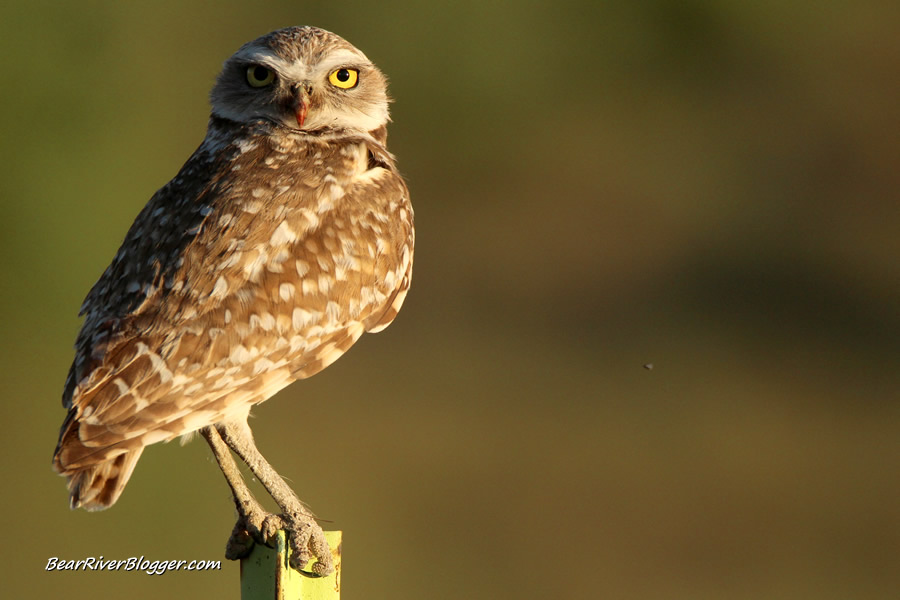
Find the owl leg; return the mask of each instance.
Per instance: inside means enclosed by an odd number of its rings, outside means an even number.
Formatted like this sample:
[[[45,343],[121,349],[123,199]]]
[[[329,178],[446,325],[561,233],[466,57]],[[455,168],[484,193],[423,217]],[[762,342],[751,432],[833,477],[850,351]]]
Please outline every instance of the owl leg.
[[[248,555],[256,542],[267,543],[283,525],[275,516],[268,513],[253,496],[246,484],[228,448],[215,427],[205,427],[199,431],[207,441],[219,466],[222,471],[231,490],[239,518],[226,545],[226,559],[236,560]]]
[[[322,576],[330,574],[333,570],[332,557],[322,529],[316,522],[312,513],[297,497],[287,484],[262,455],[256,447],[246,421],[218,424],[216,428],[221,438],[248,466],[282,510],[281,518],[285,529],[290,532],[289,540],[293,553],[290,560],[293,568],[302,569],[314,555],[318,561],[311,567],[313,572]]]

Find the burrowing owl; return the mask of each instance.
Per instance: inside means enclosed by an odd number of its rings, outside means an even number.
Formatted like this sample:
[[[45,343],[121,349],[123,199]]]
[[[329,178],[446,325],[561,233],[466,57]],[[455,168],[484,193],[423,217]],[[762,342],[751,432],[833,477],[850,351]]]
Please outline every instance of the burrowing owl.
[[[211,115],[205,139],[174,179],[158,191],[138,216],[112,262],[89,293],[80,311],[85,317],[63,395],[67,412],[52,465],[68,479],[71,506],[99,511],[117,501],[145,447],[199,430],[209,443],[234,493],[239,519],[227,551],[232,558],[283,526],[291,532],[297,567],[316,555],[315,571],[330,571],[330,557],[320,528],[294,494],[257,451],[246,423],[250,409],[297,379],[312,376],[340,357],[365,332],[378,332],[394,320],[410,285],[413,256],[413,216],[406,186],[385,146],[388,105],[385,77],[363,53],[337,35],[314,27],[293,27],[272,32],[241,47],[224,65],[211,93]],[[233,450],[258,477],[283,511],[279,516],[266,514],[245,486],[228,449]]]

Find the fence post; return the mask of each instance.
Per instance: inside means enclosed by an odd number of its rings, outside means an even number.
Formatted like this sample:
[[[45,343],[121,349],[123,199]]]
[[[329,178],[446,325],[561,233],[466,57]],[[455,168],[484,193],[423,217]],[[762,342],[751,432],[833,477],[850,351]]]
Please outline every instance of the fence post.
[[[290,550],[284,530],[277,533],[276,549],[257,543],[251,553],[240,561],[241,577],[241,600],[340,600],[341,554],[342,531],[326,531],[325,536],[332,552],[334,572],[326,577],[314,577],[289,567]]]

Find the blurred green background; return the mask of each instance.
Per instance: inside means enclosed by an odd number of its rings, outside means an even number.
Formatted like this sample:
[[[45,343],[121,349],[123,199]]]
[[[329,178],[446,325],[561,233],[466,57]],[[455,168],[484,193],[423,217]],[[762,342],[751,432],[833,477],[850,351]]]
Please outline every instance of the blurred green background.
[[[900,141],[900,4],[893,1],[830,2],[616,1],[404,3],[400,2],[6,2],[0,11],[3,64],[0,200],[3,461],[4,597],[83,598],[238,597],[238,565],[207,573],[46,573],[47,558],[219,559],[235,516],[227,488],[204,443],[157,445],[146,451],[121,501],[106,513],[69,512],[64,483],[49,466],[63,412],[59,400],[79,322],[76,311],[146,200],[177,171],[205,134],[208,91],[222,62],[244,42],[284,25],[313,24],[335,31],[362,49],[390,76],[394,99],[390,144],[411,187],[418,231],[414,285],[401,315],[384,334],[366,337],[339,363],[260,406],[252,423],[261,449],[330,528],[345,530],[344,598],[887,598],[900,590]]]

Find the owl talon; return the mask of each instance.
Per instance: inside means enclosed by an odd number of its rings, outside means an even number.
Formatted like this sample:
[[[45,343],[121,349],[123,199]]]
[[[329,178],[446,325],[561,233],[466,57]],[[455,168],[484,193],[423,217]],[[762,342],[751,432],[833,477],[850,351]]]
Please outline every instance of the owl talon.
[[[271,546],[279,530],[284,528],[284,519],[279,515],[267,513],[260,509],[250,508],[246,514],[240,516],[237,521],[226,545],[226,560],[237,560],[248,556],[256,543]]]
[[[286,520],[285,530],[288,534],[291,549],[290,566],[298,570],[304,570],[312,558],[316,559],[307,572],[311,572],[318,576],[327,576],[334,571],[331,551],[325,537],[324,532],[311,516],[305,515],[293,515]]]
[[[262,523],[259,529],[260,539],[264,541],[262,543],[269,545],[275,540],[278,531],[285,528],[285,522],[281,515],[269,514],[263,518]]]
[[[246,527],[241,519],[236,524],[226,544],[225,554],[226,560],[238,560],[249,555],[256,543],[256,541]]]

